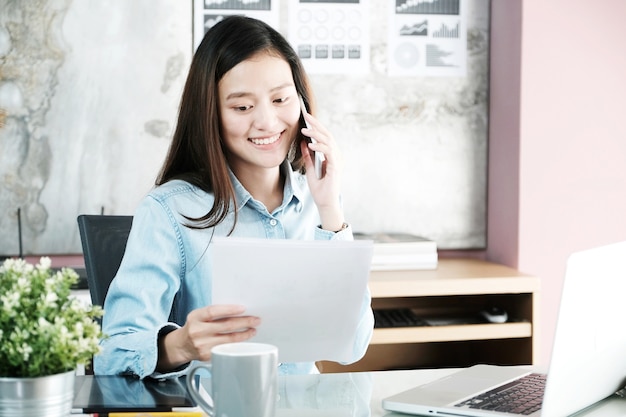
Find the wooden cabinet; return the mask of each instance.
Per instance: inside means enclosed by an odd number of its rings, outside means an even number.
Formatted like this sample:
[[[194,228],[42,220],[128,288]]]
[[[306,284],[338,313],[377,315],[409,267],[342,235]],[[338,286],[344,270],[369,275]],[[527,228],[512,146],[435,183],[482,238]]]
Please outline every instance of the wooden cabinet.
[[[440,259],[437,270],[372,271],[369,284],[372,295],[372,306],[373,310],[408,308],[419,317],[436,318],[450,324],[409,327],[376,328],[365,357],[355,364],[344,366],[330,362],[317,363],[322,372],[338,372],[403,369],[453,367],[463,367],[478,363],[509,365],[534,364],[538,362],[539,344],[537,335],[540,282],[538,278],[521,273],[515,269],[484,261],[472,259],[445,259]],[[506,323],[480,323],[475,319],[481,310],[490,306],[497,306],[506,310],[509,318]]]

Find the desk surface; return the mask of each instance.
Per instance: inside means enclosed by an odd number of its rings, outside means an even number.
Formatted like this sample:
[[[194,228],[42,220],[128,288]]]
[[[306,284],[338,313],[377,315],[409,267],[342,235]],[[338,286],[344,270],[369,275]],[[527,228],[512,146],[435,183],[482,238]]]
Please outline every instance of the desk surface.
[[[325,374],[315,375],[283,376],[279,377],[279,396],[276,417],[389,417],[406,415],[389,412],[382,409],[382,400],[387,397],[452,373],[455,369],[435,369],[427,370],[387,371]],[[613,396],[576,415],[587,417],[614,417],[626,415],[626,399]]]
[[[355,373],[345,373],[282,377],[279,381],[279,389],[280,397],[276,417],[378,417],[405,416],[401,414],[393,413],[382,409],[382,399],[386,397],[454,372],[454,369],[435,369],[429,370],[388,371]],[[593,417],[609,417],[626,415],[626,399],[612,397],[597,404],[578,416]]]

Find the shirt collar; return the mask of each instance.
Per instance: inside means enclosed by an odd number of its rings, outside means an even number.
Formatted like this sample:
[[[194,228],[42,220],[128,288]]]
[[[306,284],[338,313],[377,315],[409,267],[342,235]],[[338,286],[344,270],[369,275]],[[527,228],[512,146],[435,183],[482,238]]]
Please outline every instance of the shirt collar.
[[[286,160],[281,164],[280,168],[285,177],[285,181],[283,197],[283,203],[281,207],[285,206],[290,203],[292,199],[302,202],[307,191],[306,182],[306,177],[294,171],[290,163]],[[244,186],[243,186],[229,167],[229,173],[235,192],[235,197],[237,210],[239,210],[251,200],[253,200],[252,196]]]

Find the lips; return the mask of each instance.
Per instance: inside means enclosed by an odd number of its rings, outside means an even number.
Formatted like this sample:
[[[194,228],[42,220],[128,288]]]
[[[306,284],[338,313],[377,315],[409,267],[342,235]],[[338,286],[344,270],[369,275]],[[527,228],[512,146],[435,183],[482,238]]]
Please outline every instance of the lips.
[[[261,138],[249,138],[250,141],[256,145],[267,145],[275,143],[280,138],[281,134],[279,133],[277,134],[269,137]]]

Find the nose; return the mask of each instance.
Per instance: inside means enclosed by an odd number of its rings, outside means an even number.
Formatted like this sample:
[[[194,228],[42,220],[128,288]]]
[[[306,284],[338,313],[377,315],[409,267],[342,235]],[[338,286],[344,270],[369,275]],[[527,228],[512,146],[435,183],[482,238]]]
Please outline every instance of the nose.
[[[255,106],[254,119],[253,125],[256,129],[266,131],[271,131],[276,125],[278,119],[277,110],[271,103],[260,103]]]

